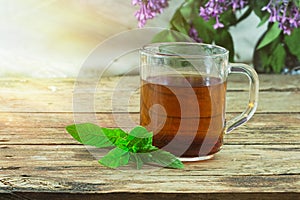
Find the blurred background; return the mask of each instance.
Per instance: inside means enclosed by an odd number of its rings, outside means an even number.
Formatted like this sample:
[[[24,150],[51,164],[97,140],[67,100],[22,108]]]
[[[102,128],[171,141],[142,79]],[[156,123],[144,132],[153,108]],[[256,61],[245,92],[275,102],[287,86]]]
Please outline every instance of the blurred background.
[[[44,78],[63,77],[76,77],[82,64],[92,50],[103,41],[118,33],[137,28],[137,21],[134,16],[134,12],[139,8],[131,5],[131,0],[65,0],[61,1],[55,0],[0,0],[0,77],[16,77],[20,76]],[[252,50],[258,39],[258,32],[263,32],[265,27],[255,30],[258,20],[253,15],[231,31],[234,36],[234,43],[236,47],[238,61],[250,62],[252,58]],[[172,0],[168,9],[161,15],[155,19],[147,22],[147,27],[158,27],[167,28],[169,20],[177,6],[183,2],[182,0]],[[101,68],[101,63],[98,63],[96,67]],[[252,27],[253,33],[249,32],[251,25]]]

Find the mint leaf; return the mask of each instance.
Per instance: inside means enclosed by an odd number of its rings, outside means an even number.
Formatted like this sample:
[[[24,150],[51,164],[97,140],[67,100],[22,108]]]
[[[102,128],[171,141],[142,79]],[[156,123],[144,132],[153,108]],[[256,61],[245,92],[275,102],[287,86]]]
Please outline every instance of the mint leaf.
[[[131,157],[130,160],[137,164],[136,165],[137,169],[141,169],[144,163],[153,164],[158,164],[158,165],[163,167],[176,169],[180,169],[184,168],[184,165],[183,164],[177,157],[170,153],[166,151],[162,150],[159,150],[156,146],[155,148],[156,150],[151,152],[141,153],[131,153]]]
[[[149,131],[145,128],[141,126],[138,126],[134,128],[130,131],[129,135],[139,138],[147,138],[147,139],[151,137],[151,139],[153,135],[152,132],[147,132]]]
[[[115,148],[111,150],[111,151],[98,161],[101,164],[107,167],[114,168],[115,168],[126,165],[128,164],[130,157],[130,153],[122,149],[118,148]]]
[[[136,163],[136,167],[137,169],[141,169],[145,162],[143,160],[140,155],[141,154],[134,153],[130,153],[130,160],[135,163]]]
[[[110,141],[115,145],[116,142],[117,144],[117,140],[119,140],[121,138],[125,138],[127,137],[127,133],[121,129],[119,128],[111,129],[105,128],[101,128],[103,132]]]
[[[180,169],[184,168],[184,166],[183,164],[177,157],[170,153],[166,151],[162,150],[157,150],[150,153],[151,155],[151,161],[156,163],[164,167],[172,168],[176,168]]]
[[[113,146],[113,142],[111,142],[105,133],[106,130],[96,125],[89,123],[84,123],[86,124],[82,124],[70,125],[66,127],[67,132],[75,139],[81,143],[84,144],[102,148],[104,147],[108,147]]]
[[[136,163],[136,168],[140,170],[145,163],[156,163],[163,167],[174,168],[183,168],[182,162],[176,158],[173,154],[159,149],[152,145],[153,133],[147,131],[147,129],[141,126],[138,126],[134,128],[128,133],[118,128],[114,129],[102,128],[96,125],[90,123],[80,124],[67,126],[66,129],[71,136],[78,141],[83,144],[90,145],[100,148],[107,147],[115,147],[106,155],[97,162],[107,167],[114,168],[122,166],[127,165],[130,161]]]
[[[152,142],[153,134],[152,132],[148,132],[147,129],[141,126],[138,126],[136,127],[130,131],[128,138],[130,141],[129,145],[131,146],[130,150],[132,151],[130,152],[142,152],[146,151],[150,148],[152,147]]]

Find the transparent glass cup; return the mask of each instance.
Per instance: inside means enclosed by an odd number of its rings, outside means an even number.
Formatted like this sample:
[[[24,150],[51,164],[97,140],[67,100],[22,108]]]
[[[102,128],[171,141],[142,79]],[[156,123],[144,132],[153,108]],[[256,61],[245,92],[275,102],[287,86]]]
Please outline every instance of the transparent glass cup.
[[[157,43],[144,46],[140,51],[141,96],[140,101],[140,124],[153,132],[153,144],[158,147],[174,154],[183,161],[193,161],[204,160],[212,158],[222,147],[224,134],[228,133],[249,120],[253,115],[257,107],[259,83],[258,76],[253,68],[245,64],[234,64],[228,62],[229,51],[222,47],[214,45],[196,43],[180,42],[172,43]],[[226,90],[227,78],[230,73],[239,73],[248,76],[250,86],[249,95],[249,101],[244,112],[229,121],[225,121]]]

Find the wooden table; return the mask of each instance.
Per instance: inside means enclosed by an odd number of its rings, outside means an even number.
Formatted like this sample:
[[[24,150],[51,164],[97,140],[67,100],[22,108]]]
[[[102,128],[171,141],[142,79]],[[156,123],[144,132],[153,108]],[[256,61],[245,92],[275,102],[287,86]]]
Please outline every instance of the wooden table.
[[[119,117],[127,115],[134,122],[138,122],[139,116],[139,96],[137,86],[139,78],[134,76],[127,79],[127,83],[119,85],[119,94],[132,94],[128,106],[122,105],[122,98],[112,106],[111,97],[120,77],[102,78],[95,90],[79,90],[74,86],[74,79],[25,79],[21,78],[9,79],[4,78],[0,79],[0,199],[115,199],[248,199],[300,199],[300,76],[266,75],[260,75],[260,91],[259,106],[255,115],[249,122],[226,136],[224,148],[211,160],[203,162],[186,163],[183,170],[148,167],[138,170],[130,167],[114,170],[99,165],[96,158],[106,152],[98,152],[94,149],[79,144],[66,133],[64,126],[77,122],[95,122],[102,126],[109,127],[115,127]],[[245,108],[247,96],[247,81],[243,78],[233,76],[229,78],[227,112],[228,119],[236,115]],[[86,99],[85,94],[91,94],[95,101],[94,105],[90,104],[90,99]],[[118,125],[128,129],[132,125],[118,122]]]

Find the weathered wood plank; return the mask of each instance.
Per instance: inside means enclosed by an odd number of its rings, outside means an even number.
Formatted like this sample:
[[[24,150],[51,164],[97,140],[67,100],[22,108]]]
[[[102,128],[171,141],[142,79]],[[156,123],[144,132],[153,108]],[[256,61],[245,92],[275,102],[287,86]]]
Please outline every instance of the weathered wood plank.
[[[79,88],[74,86],[74,80],[70,79],[28,79],[20,80],[0,79],[0,112],[72,112],[74,109],[83,112],[89,111],[106,112],[116,111],[123,112],[128,110],[131,112],[139,112],[139,91],[138,89],[139,79],[136,75],[132,77],[126,77],[124,81],[121,77],[107,77],[102,79],[96,88],[87,87]],[[259,102],[258,112],[300,112],[300,86],[298,76],[283,76],[265,75],[261,76],[262,82],[261,90]],[[240,91],[248,90],[247,81],[240,77],[233,76],[228,87],[231,92],[228,91],[227,112],[239,112],[243,110],[247,101],[248,93]]]
[[[27,145],[44,144],[46,145],[51,144],[78,144],[78,142],[72,139],[66,132],[64,128],[27,128],[28,130],[24,131],[21,129],[5,129],[0,131],[0,145],[18,145],[23,144]],[[225,136],[224,142],[227,144],[266,144],[264,145],[273,144],[296,144],[300,145],[300,139],[299,128],[295,129],[282,131],[282,130],[271,127],[269,131],[264,131],[257,127],[253,128],[243,128],[243,127]],[[6,134],[9,132],[11,134]]]
[[[77,116],[72,113],[0,113],[0,122],[1,128],[14,128],[18,129],[23,127],[25,132],[27,130],[24,128],[62,128],[69,124],[76,122],[77,123],[83,123],[91,121],[105,127],[116,127],[116,119],[122,118],[131,117],[134,121],[139,122],[139,113],[79,113]],[[266,114],[262,114],[258,113],[253,116],[246,124],[242,126],[250,128],[252,127],[264,129],[266,126],[269,130],[272,126],[274,130],[279,129],[283,130],[287,128],[299,128],[300,113],[283,114],[274,114],[270,113]],[[226,114],[227,121],[240,113],[230,113]],[[125,124],[119,124],[121,127],[130,128],[128,124],[124,123]]]
[[[72,113],[0,113],[0,144],[6,145],[21,144],[79,144],[67,134],[64,127],[74,123],[74,117]],[[234,131],[230,134],[226,135],[225,140],[226,144],[300,144],[300,114],[256,114],[249,122]],[[128,119],[127,115],[123,114],[98,114],[94,115],[82,114],[76,118],[77,123],[92,122],[96,123],[104,127],[116,127],[117,123],[113,117]],[[139,113],[134,113],[129,115],[138,125],[139,119]],[[123,128],[128,129],[133,127],[125,121],[126,122],[117,124]],[[226,117],[229,119],[231,118],[236,114],[230,114]],[[95,120],[91,118],[95,116]]]
[[[300,177],[298,175],[282,176],[231,176],[180,176],[179,180],[176,176],[150,176],[146,174],[142,175],[138,174],[131,174],[120,176],[111,175],[107,177],[96,177],[99,178],[88,181],[83,177],[71,172],[70,176],[75,176],[67,179],[62,179],[56,176],[50,177],[41,176],[21,177],[16,176],[13,178],[1,178],[4,183],[11,184],[10,191],[17,192],[29,192],[36,191],[36,193],[41,192],[62,192],[88,194],[95,194],[100,193],[104,194],[113,193],[147,193],[148,195],[152,195],[156,193],[191,194],[205,194],[212,193],[212,195],[218,193],[227,193],[236,194],[237,198],[239,193],[299,193],[299,181]]]
[[[300,149],[299,145],[224,145],[223,149],[217,154],[214,159],[208,161],[185,163],[185,168],[181,170],[166,169],[148,165],[142,170],[136,170],[133,165],[114,170],[109,169],[98,164],[97,160],[107,153],[109,149],[98,149],[81,145],[0,145],[1,153],[0,152],[1,162],[0,166],[1,172],[1,177],[14,177],[18,175],[37,176],[41,175],[49,177],[65,178],[83,178],[91,183],[100,177],[110,177],[111,181],[118,181],[124,176],[138,175],[140,180],[144,174],[151,176],[155,179],[160,177],[161,181],[168,181],[167,177],[173,177],[174,180],[183,180],[185,176],[230,176],[247,175],[251,176],[262,175],[300,175]],[[79,175],[75,176],[76,172]]]
[[[260,73],[259,78],[259,82],[260,90],[263,91],[299,91],[300,87],[300,76],[292,76],[286,75],[288,76],[278,75],[261,75]],[[239,90],[248,90],[249,88],[247,77],[239,75],[233,74],[228,77],[228,88],[230,91]]]
[[[223,197],[228,199],[245,197],[249,197],[247,193],[256,194],[255,198],[260,199],[263,195],[270,199],[296,199],[300,194],[300,149],[299,145],[300,137],[300,113],[299,76],[269,76],[261,75],[261,88],[259,108],[257,113],[248,123],[226,136],[223,150],[216,155],[214,159],[203,162],[187,163],[184,170],[172,170],[147,165],[143,170],[136,170],[130,167],[125,167],[114,171],[97,164],[97,160],[109,150],[97,150],[91,147],[87,149],[75,141],[65,132],[64,127],[69,124],[76,122],[94,122],[106,127],[121,126],[128,129],[132,127],[131,123],[118,124],[116,120],[127,114],[122,109],[124,105],[117,103],[119,113],[111,113],[111,96],[113,89],[121,78],[117,77],[103,79],[96,90],[95,107],[82,95],[77,101],[84,106],[82,111],[93,111],[89,113],[73,113],[72,96],[74,89],[74,79],[63,79],[39,80],[35,79],[23,80],[10,80],[0,79],[0,194],[6,193],[5,199],[32,198],[43,198],[48,194],[55,199],[60,199],[59,194],[69,195],[74,194],[70,199],[77,199],[77,193],[97,195],[90,198],[108,198],[100,195],[109,194],[111,198],[122,197],[126,199],[143,197],[152,199],[165,197],[170,199],[183,198],[189,199],[193,198],[202,199],[210,197],[214,198]],[[247,98],[247,82],[244,78],[232,77],[229,84],[227,115],[229,119],[243,109]],[[130,118],[137,123],[139,119],[138,108],[139,99],[134,81],[123,84],[120,92],[121,96],[134,91],[130,106]],[[93,90],[88,89],[76,92],[92,94]]]
[[[5,92],[9,93],[16,92],[44,93],[56,91],[57,92],[62,91],[66,93],[73,92],[76,80],[76,79],[69,78],[41,79],[28,79],[24,78],[20,79],[4,78],[0,78],[0,94]],[[299,76],[295,76],[269,75],[259,75],[260,83],[260,90],[267,91],[300,91],[300,81]],[[139,76],[134,76],[125,78],[118,76],[114,77],[105,77],[101,78],[97,86],[104,90],[109,90],[115,88],[120,82],[122,79],[122,89],[125,90],[136,88],[139,81]],[[248,80],[243,76],[233,74],[229,76],[228,81],[228,90],[248,90]]]
[[[182,193],[186,194],[211,193],[227,193],[258,192],[271,193],[281,192],[300,193],[299,147],[294,145],[272,145],[268,146],[252,145],[228,145],[212,160],[204,162],[191,163],[185,164],[185,170],[175,170],[149,167],[142,170],[135,170],[129,167],[118,170],[112,170],[99,165],[94,157],[89,154],[82,146],[52,146],[29,146],[25,145],[15,146],[9,147],[1,146],[1,155],[6,155],[6,158],[1,157],[1,163],[0,184],[0,189],[8,191],[21,192],[46,192],[91,193],[111,193],[128,192],[147,193],[150,195],[157,193]],[[22,154],[18,154],[21,150]]]
[[[54,93],[16,93],[6,94],[0,93],[0,112],[72,112],[74,111],[79,112],[139,112],[139,91],[135,91],[132,97],[128,91],[121,91],[114,94],[110,91],[100,91],[96,93],[83,93],[77,94],[74,97],[70,94],[62,92],[60,93],[52,92]],[[293,92],[260,92],[259,105],[257,111],[258,113],[281,112],[300,113],[300,91]],[[227,92],[227,112],[240,112],[244,110],[247,104],[248,96],[248,92]]]

